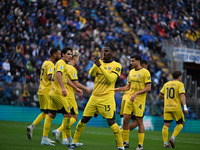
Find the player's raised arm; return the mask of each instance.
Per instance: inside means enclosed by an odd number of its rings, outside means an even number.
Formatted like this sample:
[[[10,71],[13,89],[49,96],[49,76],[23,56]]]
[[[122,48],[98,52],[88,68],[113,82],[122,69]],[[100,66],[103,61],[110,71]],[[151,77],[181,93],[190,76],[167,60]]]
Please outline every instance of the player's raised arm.
[[[94,76],[95,76],[98,69],[98,68],[94,63],[93,67],[89,70],[89,75],[93,77]]]
[[[94,63],[95,63],[98,68],[99,66],[99,68],[106,79],[109,84],[110,82],[110,84],[116,81],[118,76],[118,74],[114,72],[109,73],[104,69],[105,68],[101,66],[101,63],[100,63],[98,58],[94,57]],[[118,70],[119,71],[121,71],[120,67]]]

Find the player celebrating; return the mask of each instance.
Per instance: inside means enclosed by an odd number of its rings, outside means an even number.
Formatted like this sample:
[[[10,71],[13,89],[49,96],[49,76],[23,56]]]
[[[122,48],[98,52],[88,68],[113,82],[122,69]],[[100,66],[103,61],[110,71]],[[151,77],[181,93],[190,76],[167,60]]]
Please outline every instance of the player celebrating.
[[[61,51],[57,48],[52,48],[50,52],[50,58],[47,60],[43,62],[41,69],[40,79],[40,83],[38,93],[40,108],[42,112],[38,116],[31,125],[27,127],[27,136],[30,141],[32,138],[32,133],[35,127],[36,126],[43,120],[48,113],[49,94],[49,93],[51,86],[51,81],[54,69],[54,63],[60,59],[61,55]]]
[[[130,90],[130,101],[126,101],[125,104],[123,116],[124,116],[123,123],[123,135],[125,140],[128,140],[129,136],[129,125],[128,127],[131,118],[131,114],[134,114],[136,118],[138,127],[138,140],[139,138],[138,146],[135,150],[139,150],[143,149],[144,133],[145,129],[144,130],[143,117],[144,111],[145,109],[146,95],[151,89],[151,77],[149,71],[144,68],[142,68],[140,64],[141,60],[141,56],[136,54],[131,56],[131,64],[134,69],[131,70],[128,76],[129,76],[129,83],[124,87],[120,87],[115,89],[115,92],[122,91],[126,91]],[[127,142],[129,141],[124,141]]]
[[[75,99],[75,90],[70,85],[66,84],[67,94],[66,98],[70,106],[71,114],[72,115],[70,119],[70,128],[65,131],[67,132],[62,132],[63,139],[62,142],[63,145],[70,145],[73,141],[73,140],[71,136],[71,127],[78,119],[78,108],[77,103]],[[78,87],[85,90],[89,94],[91,93],[90,89],[83,85],[78,82],[77,70],[76,69],[74,66],[75,66],[78,64],[79,58],[80,53],[76,50],[73,50],[73,53],[72,58],[70,61],[70,65],[68,65],[68,71],[67,75],[70,80]],[[60,127],[52,132],[56,139],[56,141],[59,141],[59,136],[61,131],[63,131],[63,123]],[[76,146],[80,146],[84,144],[81,143],[76,143]]]
[[[115,83],[118,77],[121,73],[121,65],[113,60],[112,58],[112,54],[115,48],[112,44],[106,44],[104,48],[103,57],[103,62],[102,60],[95,57],[93,57],[94,64],[92,68],[90,69],[89,73],[91,76],[95,76],[94,87],[92,94],[85,108],[82,119],[81,119],[77,125],[76,130],[74,137],[73,143],[68,150],[74,150],[81,134],[84,129],[86,124],[95,114],[96,113],[101,113],[102,116],[107,119],[107,121],[115,136],[118,146],[118,150],[124,150],[123,143],[121,135],[119,126],[116,124],[115,119],[115,114],[116,106],[114,96],[114,91]]]
[[[175,138],[180,132],[183,127],[185,121],[184,119],[184,115],[181,108],[181,101],[184,107],[184,111],[187,115],[188,111],[186,104],[185,91],[185,90],[184,86],[182,82],[180,82],[182,73],[180,72],[182,71],[175,71],[172,73],[173,79],[173,81],[168,81],[170,82],[165,83],[160,92],[159,96],[162,98],[164,98],[164,126],[163,125],[162,133],[164,145],[165,148],[170,148],[170,147],[168,143],[168,129],[170,125],[170,124],[173,120],[175,118],[177,125],[175,128],[173,133],[169,141],[171,143],[171,147],[174,148],[175,148],[175,142],[174,144]]]
[[[54,145],[47,140],[50,127],[53,120],[56,116],[57,113],[62,113],[64,118],[63,119],[63,131],[66,132],[66,129],[69,128],[70,122],[70,118],[71,116],[70,111],[70,107],[68,101],[66,100],[67,92],[65,86],[66,84],[70,84],[79,94],[82,94],[82,90],[81,90],[75,86],[67,76],[67,73],[68,69],[67,64],[70,60],[72,56],[72,49],[70,48],[64,48],[61,53],[62,57],[56,64],[54,74],[52,78],[51,88],[49,93],[50,97],[49,111],[48,115],[45,120],[44,124],[43,133],[43,137],[41,143],[43,145]]]
[[[130,93],[130,89],[129,91],[125,91],[123,96],[122,99],[120,114],[120,117],[123,117],[125,103],[128,99],[129,101],[131,97]],[[128,127],[130,131],[131,131],[136,128],[138,123],[137,122],[135,115],[133,115],[132,113],[131,118],[133,121],[130,123],[129,123]],[[129,135],[127,138],[127,135],[125,140],[123,134],[123,129],[122,127],[121,132],[123,140],[124,141],[127,141],[123,143],[125,144],[124,145],[125,148],[129,148]],[[141,62],[141,67],[147,69],[148,63],[145,59],[142,59]],[[128,77],[127,80],[128,81],[129,81]]]

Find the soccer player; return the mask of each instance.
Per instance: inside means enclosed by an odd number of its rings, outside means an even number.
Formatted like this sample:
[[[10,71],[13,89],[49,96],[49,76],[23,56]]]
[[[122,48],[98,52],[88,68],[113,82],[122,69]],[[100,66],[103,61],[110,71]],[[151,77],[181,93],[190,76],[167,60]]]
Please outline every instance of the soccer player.
[[[168,129],[170,125],[174,118],[175,119],[177,124],[171,137],[169,141],[171,143],[171,147],[174,148],[175,148],[175,138],[180,132],[183,127],[185,121],[184,119],[184,115],[181,108],[181,101],[184,107],[184,111],[187,115],[188,111],[186,104],[185,91],[184,85],[181,81],[180,83],[182,73],[180,72],[182,71],[175,71],[172,73],[173,79],[173,81],[168,81],[170,82],[165,83],[160,92],[159,96],[162,98],[164,98],[164,125],[162,131],[162,135],[165,149],[166,148],[170,148],[169,144],[168,143]]]
[[[128,127],[131,118],[131,114],[134,114],[136,118],[137,122],[138,130],[138,140],[139,138],[138,146],[135,150],[139,150],[143,149],[144,133],[145,129],[144,130],[143,117],[144,111],[145,109],[146,95],[151,89],[151,79],[150,72],[146,69],[141,67],[141,63],[140,65],[141,60],[141,56],[136,54],[131,56],[131,64],[134,69],[131,70],[128,76],[129,76],[128,84],[124,87],[120,87],[115,89],[115,92],[122,91],[126,91],[130,90],[130,101],[126,101],[125,103],[123,117],[124,117],[123,122],[123,133],[124,139],[128,140],[129,136],[129,125]]]
[[[32,124],[27,127],[27,136],[30,141],[32,138],[32,134],[35,127],[36,126],[43,120],[48,113],[48,109],[49,97],[49,93],[51,86],[51,81],[54,69],[54,63],[60,59],[61,55],[61,51],[57,48],[52,48],[50,52],[50,58],[47,60],[43,62],[41,69],[40,79],[40,83],[38,93],[40,108],[42,113],[39,114],[37,118],[36,118]]]
[[[118,150],[124,150],[123,143],[119,126],[116,124],[115,119],[115,114],[116,106],[114,96],[114,91],[115,83],[118,77],[120,76],[121,72],[121,65],[112,59],[112,55],[115,49],[113,45],[111,44],[107,44],[104,46],[103,59],[103,60],[93,57],[94,64],[92,68],[91,68],[89,72],[90,76],[95,76],[94,84],[94,88],[91,96],[85,108],[82,119],[81,119],[77,125],[74,137],[73,143],[68,150],[74,150],[81,134],[84,129],[86,124],[95,114],[99,114],[99,113],[105,118],[106,118],[109,125],[115,136],[118,146]]]
[[[128,99],[129,101],[131,97],[130,94],[130,89],[129,91],[125,91],[123,96],[122,99],[120,114],[120,117],[123,117],[125,103]],[[128,127],[130,131],[131,131],[136,128],[138,123],[137,122],[135,115],[132,114],[131,117],[132,121],[133,120],[128,126],[130,127]],[[129,136],[127,137],[126,135],[126,139],[124,139],[123,132],[123,127],[121,130],[123,140],[127,142],[124,142],[124,146],[125,148],[129,148]],[[147,69],[148,63],[145,59],[142,59],[140,63],[142,68],[143,68]],[[127,77],[127,81],[129,80]],[[128,85],[128,82],[127,83]]]
[[[77,103],[75,99],[75,91],[70,85],[66,84],[67,94],[66,98],[70,106],[71,113],[70,124],[70,128],[65,131],[67,132],[62,132],[63,139],[62,142],[63,145],[70,145],[73,141],[72,137],[71,136],[71,127],[78,119],[78,107]],[[80,53],[76,50],[73,50],[72,58],[68,66],[68,70],[67,75],[68,77],[75,85],[81,89],[83,89],[89,94],[91,93],[90,89],[83,85],[79,83],[78,79],[77,72],[76,68],[73,66],[76,66],[78,64],[79,58]],[[61,131],[63,131],[63,124],[57,129],[52,131],[53,135],[57,135],[56,136],[57,141],[59,141],[59,136]],[[76,146],[80,146],[84,144],[78,142]]]
[[[47,140],[50,127],[53,120],[56,116],[57,113],[62,113],[64,118],[63,119],[63,131],[66,132],[66,129],[69,128],[70,122],[70,118],[71,116],[70,111],[70,107],[68,102],[66,98],[67,94],[67,92],[65,86],[67,84],[68,84],[74,88],[79,94],[82,94],[82,90],[81,90],[75,86],[67,76],[67,73],[68,69],[67,64],[70,60],[72,56],[72,49],[70,48],[63,48],[61,52],[61,54],[62,58],[57,62],[54,69],[55,69],[52,79],[50,93],[49,91],[50,99],[51,99],[49,105],[49,112],[47,116],[46,117],[44,124],[42,141],[41,142],[42,145],[55,145]]]

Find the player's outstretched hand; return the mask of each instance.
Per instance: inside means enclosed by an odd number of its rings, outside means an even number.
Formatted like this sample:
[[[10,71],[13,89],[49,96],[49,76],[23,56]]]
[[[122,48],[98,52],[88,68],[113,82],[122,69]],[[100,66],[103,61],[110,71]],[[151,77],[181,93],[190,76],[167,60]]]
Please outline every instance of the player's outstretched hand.
[[[115,88],[114,91],[116,93],[120,91],[119,88]]]
[[[185,113],[188,114],[188,110],[184,110]]]
[[[67,96],[67,92],[66,89],[61,89],[62,93],[62,94],[65,98]]]
[[[90,92],[92,91],[88,88],[85,89],[88,94],[92,93]]]
[[[133,103],[137,95],[135,94],[133,95],[132,96],[130,100],[131,100]]]
[[[81,89],[77,88],[76,90],[79,95],[82,96],[83,95],[83,91]]]

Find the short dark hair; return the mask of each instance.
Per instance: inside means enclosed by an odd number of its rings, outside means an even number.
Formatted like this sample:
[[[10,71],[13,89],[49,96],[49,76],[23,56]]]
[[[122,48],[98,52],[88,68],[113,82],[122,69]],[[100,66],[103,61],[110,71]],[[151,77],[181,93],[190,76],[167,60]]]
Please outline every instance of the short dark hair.
[[[144,59],[142,59],[140,63],[140,64],[144,64],[148,65],[148,62]]]
[[[62,54],[66,54],[68,50],[69,52],[69,49],[72,53],[73,52],[72,48],[68,47],[66,47],[62,49],[61,54],[62,57]]]
[[[139,60],[141,63],[141,56],[139,54],[135,54],[130,56],[132,57],[130,58],[135,58],[135,60]]]
[[[172,72],[173,79],[177,79],[178,77],[182,75],[182,72],[177,70]]]
[[[57,47],[53,47],[50,51],[50,56],[54,56],[53,55],[55,52],[56,54],[59,49]]]
[[[109,42],[107,43],[103,46],[108,47],[112,50],[110,51],[116,51],[116,49],[114,45],[112,44],[114,43]]]

